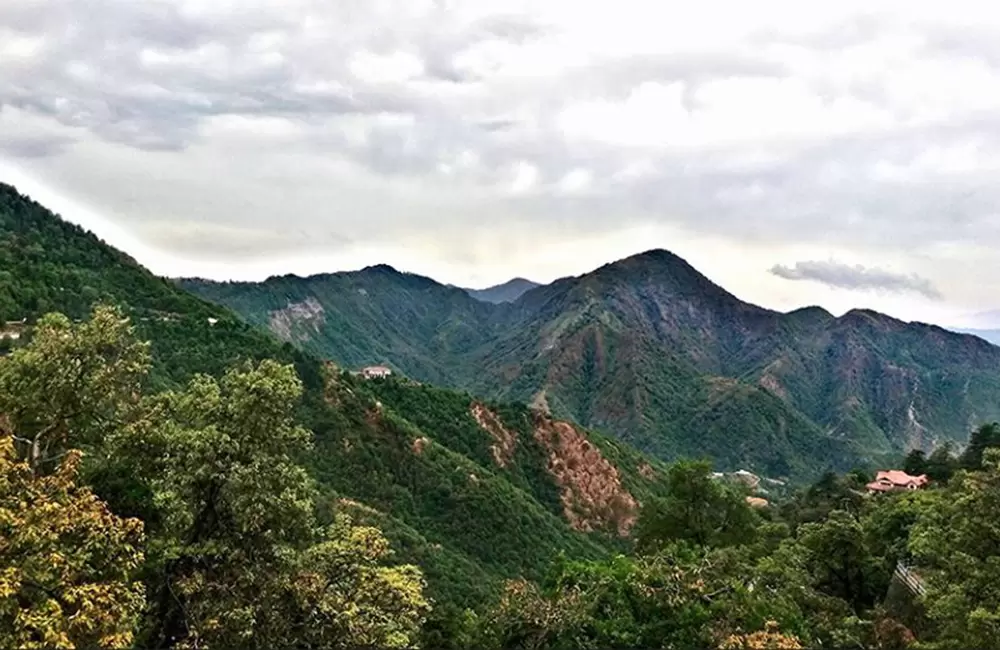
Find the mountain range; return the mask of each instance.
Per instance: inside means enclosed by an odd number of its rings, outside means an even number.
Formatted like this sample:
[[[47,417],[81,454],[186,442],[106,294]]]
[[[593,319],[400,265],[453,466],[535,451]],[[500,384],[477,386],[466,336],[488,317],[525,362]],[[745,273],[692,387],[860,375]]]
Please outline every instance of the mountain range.
[[[416,380],[454,387],[492,398],[528,402],[542,412],[611,434],[661,459],[708,455],[723,469],[744,468],[774,477],[806,477],[824,470],[878,462],[915,448],[928,449],[944,441],[964,442],[973,426],[1000,417],[1000,349],[977,337],[926,324],[903,322],[871,310],[852,310],[838,318],[816,306],[783,313],[743,302],[667,250],[653,250],[602,266],[589,273],[530,288],[511,301],[483,300],[467,291],[381,264],[354,272],[274,277],[259,283],[177,280],[184,289],[232,309],[250,322],[307,351],[347,367],[382,363]]]

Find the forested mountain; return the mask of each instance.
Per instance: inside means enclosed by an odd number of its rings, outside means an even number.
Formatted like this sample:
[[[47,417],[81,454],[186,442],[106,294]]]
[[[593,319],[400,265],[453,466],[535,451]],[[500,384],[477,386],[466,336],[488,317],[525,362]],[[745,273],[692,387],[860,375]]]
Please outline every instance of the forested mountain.
[[[383,266],[304,278],[286,276],[259,283],[221,283],[198,280],[179,280],[182,287],[225,306],[309,351],[350,367],[382,362],[414,378],[464,388],[482,395],[534,403],[561,417],[608,432],[662,458],[706,454],[730,470],[743,467],[774,476],[807,476],[827,468],[839,469],[947,440],[964,442],[973,425],[1000,416],[1000,350],[978,338],[919,323],[905,323],[868,310],[853,310],[838,318],[815,306],[783,314],[743,302],[667,251],[655,250],[603,266],[593,272],[529,290],[512,303],[487,304],[431,280]]]
[[[539,577],[558,552],[594,559],[620,547],[635,518],[640,502],[662,491],[662,465],[615,441],[515,405],[477,400],[470,395],[396,379],[365,381],[278,340],[264,329],[248,325],[228,309],[203,300],[154,275],[87,232],[58,218],[8,185],[0,185],[0,308],[6,321],[26,320],[26,331],[16,322],[4,327],[21,334],[18,346],[32,339],[31,324],[48,311],[59,311],[78,321],[87,321],[94,301],[117,305],[134,325],[139,339],[150,341],[152,363],[146,389],[179,389],[198,372],[217,376],[244,360],[274,359],[294,365],[306,388],[297,415],[314,436],[314,450],[300,459],[316,479],[327,509],[343,510],[386,531],[400,559],[417,563],[428,578],[430,595],[443,605],[475,605],[494,593],[502,579],[517,576]],[[440,349],[473,349],[467,324],[486,306],[460,291],[376,267],[363,282],[373,292],[398,291],[396,301],[415,305],[411,323],[435,317]],[[450,298],[457,315],[427,313],[419,308],[421,291]],[[381,324],[385,315],[373,310],[366,325],[344,304],[340,319],[387,333],[403,324]],[[335,339],[345,345],[357,338],[356,356],[380,356],[360,330],[346,330]],[[413,350],[411,358],[392,352],[391,358],[434,367],[433,349]],[[295,333],[307,325],[294,317],[286,321]]]

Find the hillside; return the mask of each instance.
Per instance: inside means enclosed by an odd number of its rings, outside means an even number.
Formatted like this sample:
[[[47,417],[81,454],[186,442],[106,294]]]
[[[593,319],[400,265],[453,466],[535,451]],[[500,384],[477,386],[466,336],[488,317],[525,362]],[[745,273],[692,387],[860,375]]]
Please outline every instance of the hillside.
[[[443,286],[425,277],[399,272],[387,265],[377,265],[357,272],[326,274],[305,278],[286,276],[272,278],[262,285],[237,282],[217,283],[200,280],[181,280],[180,286],[207,299],[231,308],[255,325],[268,329],[278,338],[346,366],[374,363],[383,363],[429,382],[445,383],[452,377],[450,360],[472,351],[488,340],[477,324],[489,318],[491,305],[471,298],[463,289]]]
[[[174,387],[199,372],[215,374],[242,359],[272,358],[295,363],[306,389],[299,417],[315,435],[315,451],[304,459],[327,499],[325,508],[341,508],[386,530],[400,560],[417,562],[427,574],[431,596],[446,604],[472,605],[492,596],[501,579],[522,575],[537,578],[560,550],[572,557],[598,557],[622,546],[641,501],[661,492],[661,465],[620,443],[529,411],[528,407],[475,400],[470,395],[399,380],[362,381],[241,320],[232,312],[183,291],[173,283],[156,277],[91,234],[58,218],[9,186],[0,184],[0,300],[5,320],[26,320],[29,327],[18,343],[30,339],[30,324],[43,313],[57,309],[76,319],[85,319],[94,300],[121,305],[153,348],[153,387]],[[410,331],[407,324],[432,318],[438,335],[436,345],[448,353],[475,349],[475,331],[467,326],[480,306],[463,292],[380,267],[362,278],[345,278],[342,290],[362,297],[357,289],[398,291],[394,300],[413,303],[413,310],[376,332]],[[363,331],[337,333],[329,342],[347,346],[357,336],[355,356],[376,355]],[[421,295],[450,298],[455,306],[451,314],[421,306]],[[412,351],[407,363],[437,363],[426,347]],[[300,322],[292,318],[288,339],[301,342]],[[362,315],[345,306],[340,317],[358,324]],[[378,324],[386,315],[373,308],[363,316]],[[384,354],[395,361],[399,348],[388,347]],[[289,292],[299,285],[296,279],[284,279]]]
[[[815,306],[783,314],[746,303],[715,284],[682,259],[666,251],[654,250],[528,291],[512,303],[486,304],[435,282],[382,267],[307,278],[274,278],[262,283],[218,283],[183,279],[181,287],[235,309],[251,322],[282,332],[284,319],[290,318],[297,334],[288,338],[305,349],[348,366],[383,362],[416,379],[460,387],[485,396],[537,403],[557,416],[605,431],[664,459],[708,453],[725,469],[746,468],[769,475],[803,477],[828,469],[842,469],[946,440],[964,442],[972,426],[1000,416],[1000,350],[981,339],[918,323],[904,323],[874,312],[857,309],[837,318]],[[352,332],[350,345],[341,342],[345,332]]]

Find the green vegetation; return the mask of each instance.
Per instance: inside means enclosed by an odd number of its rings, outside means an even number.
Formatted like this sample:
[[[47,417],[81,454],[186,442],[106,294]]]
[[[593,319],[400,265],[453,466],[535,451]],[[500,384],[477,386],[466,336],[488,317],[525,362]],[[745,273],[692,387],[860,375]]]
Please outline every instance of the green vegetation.
[[[410,565],[387,566],[388,544],[378,529],[353,525],[344,515],[324,522],[317,509],[312,480],[295,459],[309,443],[310,433],[295,423],[295,406],[303,390],[293,367],[268,360],[228,371],[220,380],[196,374],[183,390],[143,395],[142,388],[149,365],[148,346],[138,341],[120,312],[102,306],[88,322],[76,326],[61,314],[47,314],[36,324],[30,343],[0,361],[0,398],[5,420],[3,471],[0,611],[14,633],[10,647],[130,647],[134,639],[143,647],[226,648],[408,646],[416,639],[426,606],[420,570]],[[75,484],[82,449],[95,495]]]
[[[976,433],[978,466],[966,470],[951,456],[951,482],[927,491],[865,498],[857,489],[869,477],[828,475],[775,510],[753,511],[738,487],[713,478],[707,462],[680,462],[668,468],[639,465],[631,479],[658,485],[641,511],[633,549],[607,556],[597,543],[561,530],[553,507],[519,499],[514,483],[540,481],[535,471],[468,482],[463,472],[484,467],[455,452],[441,450],[444,463],[458,462],[452,487],[421,483],[421,468],[400,455],[387,461],[414,481],[409,501],[437,488],[458,525],[438,530],[459,550],[423,559],[465,597],[482,597],[472,609],[462,609],[459,599],[427,600],[422,569],[394,558],[382,526],[402,539],[406,554],[419,556],[428,546],[418,533],[357,502],[333,508],[297,460],[312,444],[295,415],[303,388],[292,366],[270,361],[244,363],[218,378],[197,374],[184,387],[166,392],[143,392],[151,357],[120,312],[103,307],[79,325],[56,313],[40,319],[29,342],[0,361],[0,402],[4,409],[5,447],[0,462],[0,522],[5,532],[0,549],[0,616],[7,616],[8,647],[305,647],[397,647],[600,648],[898,648],[911,646],[917,628],[924,649],[997,648],[993,567],[998,557],[991,523],[1000,512],[1000,451],[991,424]],[[428,400],[438,389],[414,387],[426,400],[413,403],[405,383],[390,380],[365,385],[342,375],[323,396],[343,406],[347,396],[369,387],[399,405],[421,405],[414,419],[454,423],[442,438],[464,439],[459,395]],[[919,620],[904,620],[883,604],[899,561],[914,564],[927,585]],[[519,565],[497,536],[490,561],[483,541],[469,531],[504,524],[518,532],[528,558],[533,545],[560,545],[568,553]],[[436,458],[433,442],[415,452],[415,425],[401,420],[366,432],[395,438],[413,459]],[[480,595],[452,570],[456,566],[487,578]],[[392,413],[377,401],[364,413],[373,427]],[[643,462],[639,455],[604,440],[625,462]],[[487,486],[480,498],[458,485]],[[78,484],[82,448],[85,478],[93,487]],[[501,583],[491,576],[518,573],[522,576]],[[473,458],[484,451],[474,443],[465,450]],[[649,472],[663,472],[666,480],[651,483]],[[442,524],[428,515],[428,531]]]
[[[752,541],[755,532],[754,527],[755,517],[740,494],[721,482],[711,477],[711,463],[702,462],[678,462],[669,469],[667,480],[668,495],[664,498],[646,503],[636,534],[636,547],[641,552],[662,548],[675,541],[687,542],[700,546],[724,547]]]
[[[642,536],[636,553],[601,561],[558,561],[541,582],[510,581],[500,602],[483,617],[482,646],[504,648],[787,648],[958,650],[962,648],[1000,649],[996,567],[1000,556],[994,535],[1000,497],[1000,449],[988,447],[981,470],[958,470],[950,482],[926,490],[866,497],[856,491],[857,477],[827,477],[793,497],[782,509],[752,512],[737,494],[722,486],[708,487],[707,467],[698,463],[680,463],[672,468],[670,505],[645,509],[638,529],[655,533]],[[724,511],[742,514],[709,522],[698,517],[707,490]],[[906,589],[893,574],[901,561],[917,575],[924,594]],[[718,535],[726,523],[735,535]]]
[[[930,454],[910,453],[905,467],[933,479],[927,490],[865,495],[869,475],[861,468],[842,476],[829,471],[801,491],[767,482],[769,503],[747,498],[754,489],[712,474],[711,462],[682,460],[667,466],[626,444],[514,403],[490,401],[400,378],[366,381],[320,361],[151,275],[94,239],[0,185],[0,247],[9,262],[0,290],[14,319],[27,319],[21,336],[0,355],[0,648],[679,648],[696,650],[833,649],[1000,650],[1000,553],[994,524],[1000,517],[1000,424],[982,425],[959,455],[948,440]],[[555,310],[558,333],[542,328],[535,334],[563,342],[564,367],[551,358],[517,367],[484,366],[484,375],[509,372],[512,387],[526,377],[549,377],[545,397],[555,414],[576,408],[594,418],[636,418],[635,401],[653,403],[669,424],[636,429],[631,440],[650,445],[669,438],[691,456],[697,449],[676,423],[700,423],[708,449],[782,473],[805,475],[855,457],[818,432],[802,394],[782,396],[772,382],[731,377],[721,360],[710,378],[690,357],[644,355],[620,306],[629,296],[610,292],[611,310],[592,298],[608,287],[592,278],[566,303],[562,285],[530,291],[514,308]],[[412,353],[435,365],[459,349],[477,355],[476,334],[439,312],[440,356]],[[880,350],[916,358],[915,342],[891,339],[878,318],[854,313],[843,336],[883,337]],[[674,298],[725,304],[725,296],[681,267]],[[796,335],[831,323],[821,314],[791,314]],[[886,427],[893,417],[851,405],[852,416]],[[744,420],[762,431],[747,440],[722,432]],[[620,372],[642,376],[638,392],[608,380]],[[616,283],[635,272],[634,262],[601,271]],[[36,276],[78,283],[66,298]],[[85,285],[90,296],[118,306],[86,306],[76,297]],[[662,307],[657,296],[641,292],[647,308]],[[693,344],[696,337],[679,325],[674,334]],[[844,452],[839,462],[819,462],[822,456]]]
[[[0,440],[0,649],[88,647],[103,648],[130,648],[145,601],[145,594],[136,574],[143,561],[143,526],[141,520],[116,517],[86,486],[79,485],[77,476],[81,455],[77,450],[64,454],[52,473],[39,475],[28,462],[16,454],[9,434]]]

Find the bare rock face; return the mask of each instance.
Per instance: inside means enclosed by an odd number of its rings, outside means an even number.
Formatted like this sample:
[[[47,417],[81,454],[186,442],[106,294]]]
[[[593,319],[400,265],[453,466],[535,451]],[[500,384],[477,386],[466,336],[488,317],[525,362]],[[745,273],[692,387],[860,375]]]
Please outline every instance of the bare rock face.
[[[290,342],[304,342],[309,340],[312,335],[319,333],[325,322],[323,306],[313,298],[309,297],[304,301],[297,303],[290,303],[283,309],[271,311],[269,315],[269,327],[280,339]]]

